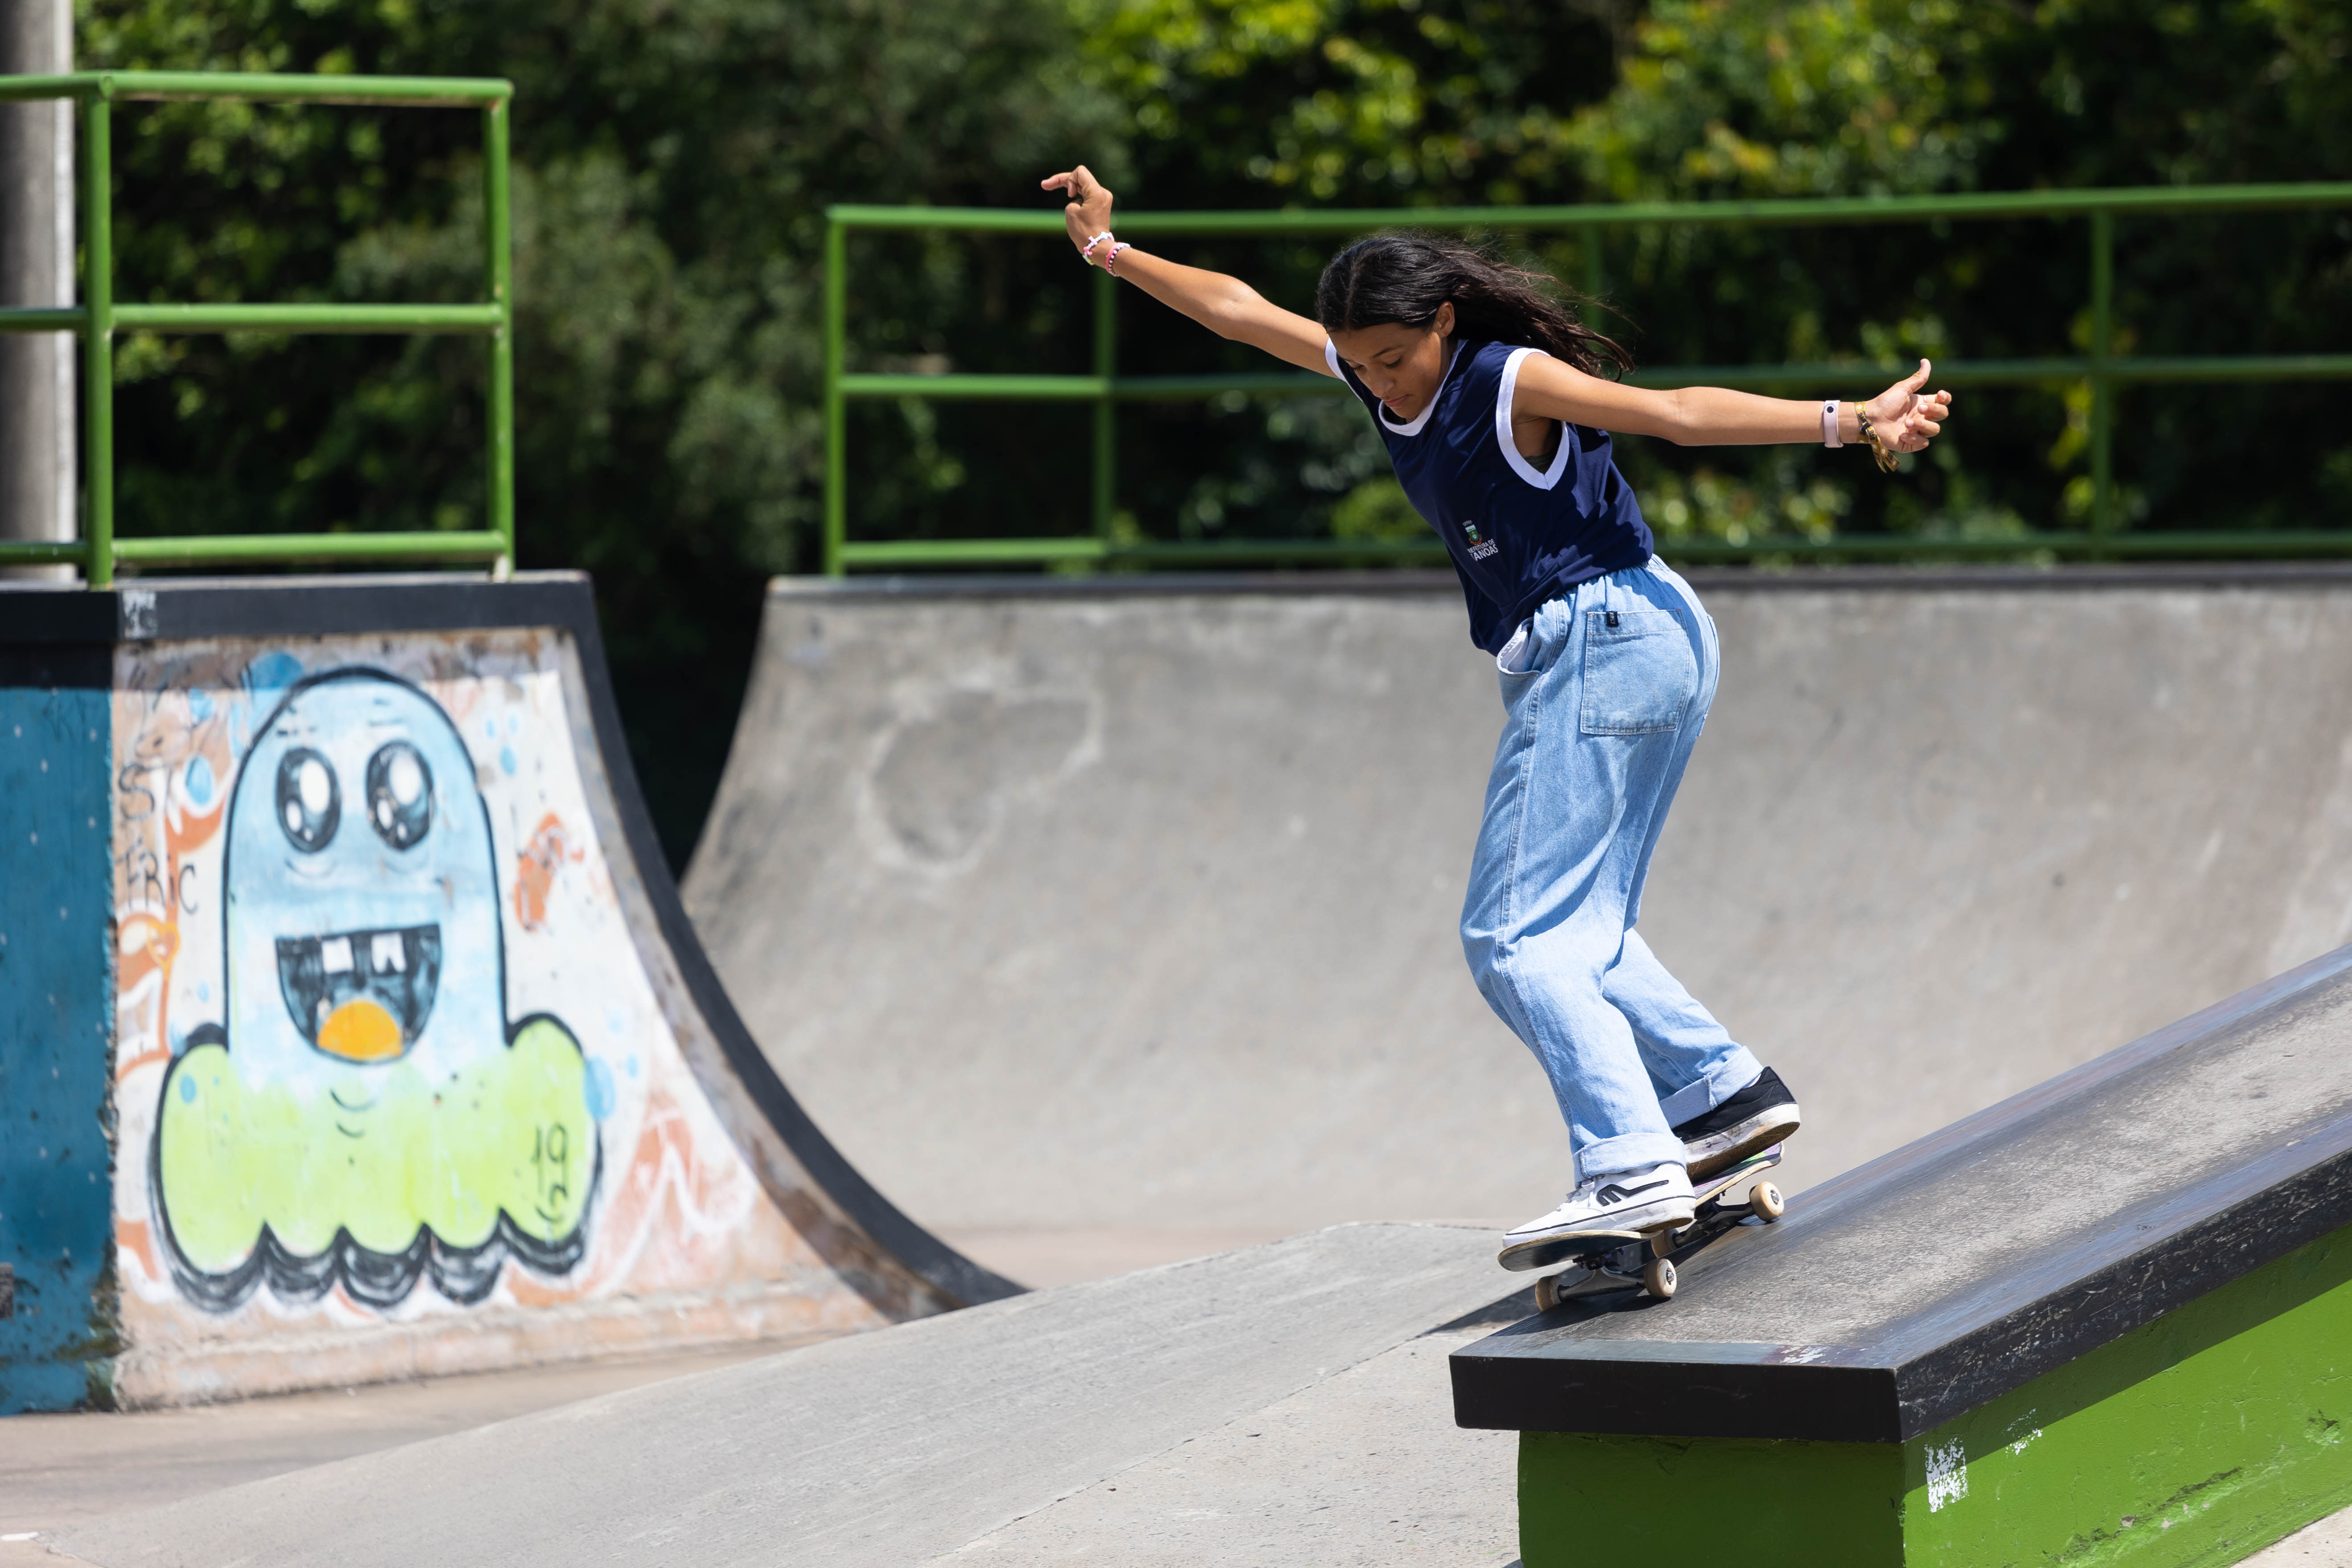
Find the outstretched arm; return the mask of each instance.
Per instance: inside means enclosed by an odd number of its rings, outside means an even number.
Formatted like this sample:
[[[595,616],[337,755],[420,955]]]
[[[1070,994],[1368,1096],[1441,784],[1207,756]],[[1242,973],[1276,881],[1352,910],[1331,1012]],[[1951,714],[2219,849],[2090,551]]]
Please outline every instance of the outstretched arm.
[[[1818,442],[1823,438],[1822,402],[1772,398],[1712,386],[1658,391],[1631,387],[1586,374],[1549,356],[1531,356],[1523,364],[1513,400],[1514,421],[1531,417],[1661,437],[1686,446]],[[1932,367],[1924,358],[1916,372],[1876,397],[1861,404],[1841,402],[1838,413],[1841,442],[1861,440],[1860,416],[1865,413],[1891,449],[1913,453],[1926,448],[1950,413],[1950,393],[1920,394]]]
[[[1248,285],[1228,275],[1174,263],[1124,245],[1118,251],[1116,275],[1224,338],[1249,344],[1287,363],[1327,375],[1331,374],[1326,356],[1327,332],[1314,321],[1272,305]],[[1041,188],[1066,193],[1066,225],[1075,246],[1083,247],[1109,230],[1113,195],[1083,165],[1041,181]],[[1099,265],[1112,242],[1102,241],[1088,258]]]

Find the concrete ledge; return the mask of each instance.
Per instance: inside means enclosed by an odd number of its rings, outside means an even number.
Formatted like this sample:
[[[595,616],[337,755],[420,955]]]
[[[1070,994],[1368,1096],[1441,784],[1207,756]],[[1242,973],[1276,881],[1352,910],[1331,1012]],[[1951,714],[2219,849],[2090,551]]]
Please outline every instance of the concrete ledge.
[[[1620,1292],[1572,1300],[1452,1355],[1457,1418],[1465,1426],[1521,1429],[1521,1551],[1528,1568],[1580,1561],[1594,1516],[1613,1519],[1619,1543],[1649,1561],[1907,1567],[2030,1562],[2179,1564],[2234,1562],[2352,1500],[2352,1455],[2341,1439],[2352,1376],[2352,1069],[2339,1067],[2352,1019],[2352,949],[2341,949],[1803,1194],[1779,1226],[1745,1226],[1692,1260],[1670,1302]],[[1740,1500],[1695,1520],[1680,1506],[1694,1495]]]
[[[1591,1519],[1606,1515],[1619,1547],[1652,1563],[1738,1563],[1757,1568],[1961,1568],[2024,1562],[2175,1564],[2232,1563],[2352,1501],[2352,1463],[2339,1425],[2352,1399],[2352,1370],[2340,1352],[2352,1339],[2352,1233],[2336,1232],[1945,1424],[1896,1444],[1528,1433],[1521,1438],[1521,1549],[1526,1568],[1563,1568],[1584,1560]],[[1683,1503],[1694,1496],[1729,1500],[1696,1528]]]
[[[1534,1431],[1907,1443],[2352,1223],[2352,1068],[2336,1068],[2352,1016],[2352,949],[2342,949],[1801,1194],[1779,1226],[1745,1226],[1692,1260],[1671,1302],[1621,1293],[1570,1301],[1453,1356],[1457,1416],[1464,1425]]]

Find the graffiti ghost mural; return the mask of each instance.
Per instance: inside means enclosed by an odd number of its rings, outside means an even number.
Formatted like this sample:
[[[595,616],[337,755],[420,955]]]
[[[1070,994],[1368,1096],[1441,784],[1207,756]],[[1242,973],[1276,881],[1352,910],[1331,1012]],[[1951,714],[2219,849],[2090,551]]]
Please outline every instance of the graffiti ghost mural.
[[[508,1021],[498,871],[488,812],[468,752],[449,716],[418,687],[380,670],[342,668],[300,679],[253,735],[230,796],[223,868],[225,1020],[194,1032],[164,1077],[150,1167],[153,1203],[179,1287],[199,1303],[225,1310],[244,1301],[265,1278],[279,1296],[309,1301],[339,1286],[357,1303],[384,1309],[405,1300],[422,1277],[460,1304],[486,1299],[509,1255],[550,1274],[566,1272],[582,1258],[600,1157],[588,1068],[573,1032],[550,1015]]]

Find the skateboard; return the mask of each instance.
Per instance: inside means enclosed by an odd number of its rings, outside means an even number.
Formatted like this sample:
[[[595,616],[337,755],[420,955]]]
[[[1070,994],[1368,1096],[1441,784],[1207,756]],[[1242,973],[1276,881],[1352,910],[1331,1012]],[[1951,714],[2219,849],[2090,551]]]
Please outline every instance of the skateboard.
[[[1572,1267],[1538,1279],[1534,1286],[1538,1310],[1549,1310],[1569,1298],[1635,1284],[1655,1299],[1669,1300],[1676,1289],[1675,1258],[1687,1258],[1752,1216],[1766,1224],[1778,1221],[1787,1205],[1778,1186],[1768,1181],[1756,1181],[1745,1203],[1724,1203],[1723,1194],[1730,1188],[1781,1163],[1783,1146],[1775,1144],[1693,1184],[1697,1205],[1692,1222],[1680,1229],[1644,1235],[1628,1232],[1601,1233],[1559,1243],[1558,1251],[1541,1259],[1537,1268],[1565,1258]]]

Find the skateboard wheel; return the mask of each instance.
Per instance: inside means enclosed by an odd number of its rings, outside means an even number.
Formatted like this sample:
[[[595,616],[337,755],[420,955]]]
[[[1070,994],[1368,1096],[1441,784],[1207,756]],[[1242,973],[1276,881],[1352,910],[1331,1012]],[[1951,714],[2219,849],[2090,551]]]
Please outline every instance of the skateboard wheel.
[[[1674,1264],[1664,1258],[1655,1258],[1643,1270],[1643,1282],[1649,1294],[1660,1300],[1672,1299],[1676,1288],[1676,1273]]]
[[[1654,1258],[1663,1258],[1668,1256],[1676,1245],[1677,1232],[1669,1229],[1653,1232],[1648,1238],[1649,1249]]]
[[[1560,1300],[1559,1275],[1554,1274],[1541,1277],[1535,1282],[1534,1289],[1535,1300],[1538,1311],[1548,1311],[1558,1306]]]
[[[1749,1205],[1753,1213],[1767,1222],[1777,1221],[1786,1210],[1786,1201],[1777,1185],[1769,1182],[1759,1182],[1749,1194]]]

